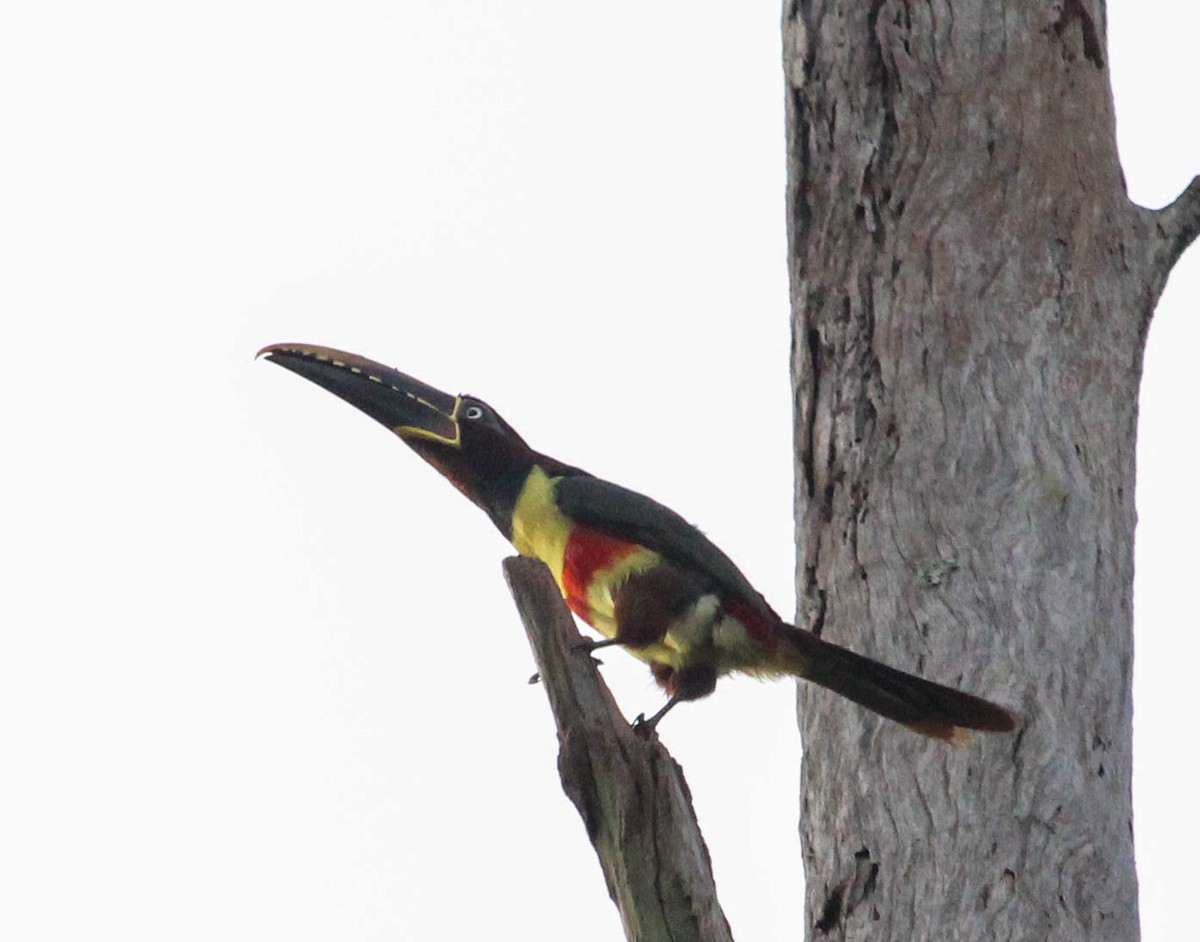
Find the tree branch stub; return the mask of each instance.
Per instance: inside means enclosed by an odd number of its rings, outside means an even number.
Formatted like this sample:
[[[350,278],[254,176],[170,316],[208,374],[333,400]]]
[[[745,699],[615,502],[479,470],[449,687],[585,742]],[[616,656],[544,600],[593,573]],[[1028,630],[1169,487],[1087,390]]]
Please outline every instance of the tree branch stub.
[[[693,810],[690,795],[681,770],[655,736],[645,739],[630,727],[601,678],[548,569],[539,560],[513,556],[503,561],[504,574],[521,616],[556,723],[560,747],[559,770],[563,788],[577,808],[600,861],[610,895],[620,911],[626,937],[639,942],[732,941],[730,929],[717,900],[710,859]]]
[[[1157,237],[1152,254],[1154,271],[1164,281],[1180,257],[1200,234],[1200,176],[1196,176],[1179,196],[1170,204],[1151,214]]]

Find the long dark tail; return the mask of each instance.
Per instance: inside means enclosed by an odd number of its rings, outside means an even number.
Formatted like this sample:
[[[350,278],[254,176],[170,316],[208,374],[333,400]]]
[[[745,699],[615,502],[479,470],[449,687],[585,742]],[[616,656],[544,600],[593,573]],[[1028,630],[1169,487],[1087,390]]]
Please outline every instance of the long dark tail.
[[[1014,731],[1019,725],[1019,717],[1009,710],[976,696],[917,677],[823,640],[809,632],[785,626],[785,642],[780,653],[780,666],[789,672],[817,683],[885,717],[896,721],[921,734],[955,743],[964,743],[970,730],[1006,733]]]

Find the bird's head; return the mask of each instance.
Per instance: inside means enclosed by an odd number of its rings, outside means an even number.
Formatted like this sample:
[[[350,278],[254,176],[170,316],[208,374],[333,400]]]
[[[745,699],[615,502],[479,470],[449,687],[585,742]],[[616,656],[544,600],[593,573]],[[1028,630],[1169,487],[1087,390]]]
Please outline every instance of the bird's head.
[[[287,343],[265,346],[256,356],[264,357],[326,389],[387,427],[487,513],[506,536],[510,536],[512,506],[531,467],[541,457],[531,450],[519,434],[484,401],[468,395],[450,395],[408,375],[360,356],[320,346]]]

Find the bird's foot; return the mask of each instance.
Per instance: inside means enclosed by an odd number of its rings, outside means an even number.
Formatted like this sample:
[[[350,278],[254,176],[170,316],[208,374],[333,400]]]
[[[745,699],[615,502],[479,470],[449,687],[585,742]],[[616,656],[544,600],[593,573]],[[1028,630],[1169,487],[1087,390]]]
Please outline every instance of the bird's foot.
[[[634,720],[631,726],[633,733],[644,740],[648,741],[656,736],[655,730],[657,723],[657,717],[653,717],[649,720],[647,720],[644,713],[640,713]]]
[[[637,716],[632,725],[633,731],[642,738],[648,740],[655,736],[657,725],[666,714],[679,702],[677,697],[671,697],[664,706],[647,720],[644,713]]]
[[[603,661],[594,656],[594,652],[599,649],[621,644],[621,642],[614,638],[610,638],[597,641],[589,638],[581,638],[579,642],[574,645],[574,649],[587,652],[596,664],[602,665]]]
[[[621,645],[622,641],[615,637],[613,638],[605,638],[601,640],[596,640],[589,638],[581,638],[576,647],[593,651],[603,648],[612,646]]]

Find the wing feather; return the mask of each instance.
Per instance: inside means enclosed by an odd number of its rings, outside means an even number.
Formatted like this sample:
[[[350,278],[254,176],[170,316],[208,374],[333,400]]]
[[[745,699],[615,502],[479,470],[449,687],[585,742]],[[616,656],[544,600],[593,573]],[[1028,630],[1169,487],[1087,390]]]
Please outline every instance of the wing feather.
[[[709,579],[720,589],[740,597],[765,614],[778,618],[767,602],[732,561],[697,528],[676,512],[646,496],[587,474],[566,475],[557,483],[556,496],[560,510],[572,520],[616,538],[643,546]]]

